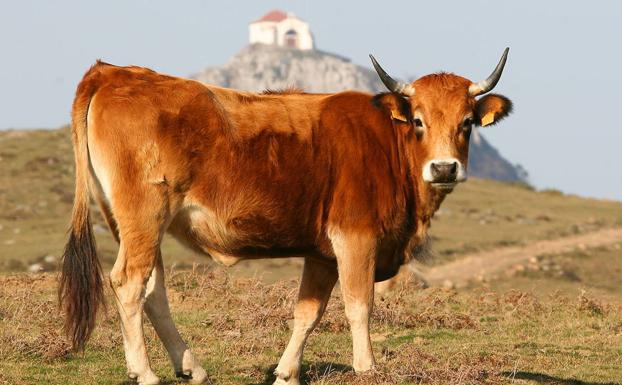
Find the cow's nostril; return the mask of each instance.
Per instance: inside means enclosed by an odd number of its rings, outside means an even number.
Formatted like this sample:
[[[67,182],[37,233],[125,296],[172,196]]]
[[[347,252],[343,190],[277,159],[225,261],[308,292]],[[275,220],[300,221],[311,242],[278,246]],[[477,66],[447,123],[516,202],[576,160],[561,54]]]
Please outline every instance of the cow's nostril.
[[[440,172],[440,168],[436,163],[432,163],[431,166],[431,170],[433,174],[434,176],[434,174],[438,174]]]
[[[453,164],[452,162],[450,169],[450,173],[451,175],[455,175],[457,171],[457,164],[455,161]]]
[[[431,163],[430,167],[432,176],[435,180],[442,176],[443,172],[442,171],[442,166],[438,164],[434,163]]]

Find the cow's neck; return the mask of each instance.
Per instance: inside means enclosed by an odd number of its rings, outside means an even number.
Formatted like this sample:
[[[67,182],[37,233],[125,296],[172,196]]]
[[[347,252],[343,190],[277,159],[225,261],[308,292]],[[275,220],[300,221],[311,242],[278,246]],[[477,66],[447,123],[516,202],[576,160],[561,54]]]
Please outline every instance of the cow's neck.
[[[415,212],[417,220],[417,232],[424,236],[426,235],[432,218],[434,214],[438,209],[446,196],[447,192],[433,188],[427,183],[423,181],[422,177],[420,177],[415,180],[416,185],[415,198],[416,196]]]
[[[414,145],[411,141],[417,139],[411,138],[403,141],[404,147],[402,148],[405,160],[408,165],[409,172],[412,185],[412,196],[414,201],[412,207],[411,219],[414,223],[413,232],[409,240],[408,249],[412,249],[417,246],[421,245],[427,241],[427,233],[430,226],[431,219],[440,206],[448,192],[432,188],[429,183],[425,183],[421,172],[423,165],[417,159],[412,149]]]

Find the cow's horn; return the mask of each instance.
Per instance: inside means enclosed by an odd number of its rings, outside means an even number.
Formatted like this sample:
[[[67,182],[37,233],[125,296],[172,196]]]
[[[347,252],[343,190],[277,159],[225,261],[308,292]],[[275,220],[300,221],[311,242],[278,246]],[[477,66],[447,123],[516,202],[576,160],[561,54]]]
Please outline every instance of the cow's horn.
[[[384,85],[392,92],[399,93],[406,96],[413,96],[415,93],[414,87],[412,85],[405,83],[401,83],[395,80],[390,76],[386,73],[376,60],[373,55],[369,54],[370,58],[375,69]]]
[[[480,81],[476,83],[472,83],[469,88],[469,95],[474,96],[480,95],[491,91],[495,87],[499,80],[503,71],[507,58],[509,47],[507,47],[504,51],[499,62],[496,67],[492,73],[487,79]]]

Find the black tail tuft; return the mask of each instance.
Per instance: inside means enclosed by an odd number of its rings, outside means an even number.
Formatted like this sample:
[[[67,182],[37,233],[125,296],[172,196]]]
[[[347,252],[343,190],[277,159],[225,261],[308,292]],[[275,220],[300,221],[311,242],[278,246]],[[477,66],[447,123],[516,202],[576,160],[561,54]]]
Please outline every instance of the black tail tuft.
[[[86,212],[80,223],[73,222],[69,238],[64,250],[59,287],[59,299],[65,314],[65,322],[64,329],[72,342],[74,350],[82,351],[94,328],[98,309],[100,305],[104,302],[101,266],[96,253],[96,247],[88,212]],[[78,224],[78,228],[73,227]]]

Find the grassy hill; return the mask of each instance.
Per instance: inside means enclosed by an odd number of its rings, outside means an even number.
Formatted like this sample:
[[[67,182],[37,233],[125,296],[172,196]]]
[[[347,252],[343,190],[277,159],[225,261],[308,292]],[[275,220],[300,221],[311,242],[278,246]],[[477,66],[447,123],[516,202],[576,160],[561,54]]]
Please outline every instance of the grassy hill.
[[[553,238],[622,224],[622,203],[565,196],[556,191],[537,192],[523,185],[515,185],[472,178],[453,192],[436,215],[431,232],[434,250],[439,262],[476,250],[489,249],[505,245],[523,244],[534,240]],[[69,128],[56,130],[18,131],[0,132],[0,266],[0,271],[23,271],[31,264],[47,256],[58,256],[63,248],[73,197],[73,158]],[[101,257],[105,266],[112,266],[118,248],[94,207],[95,230]],[[163,248],[166,263],[188,266],[194,263],[207,263],[208,259],[196,256],[170,239],[166,239]],[[278,277],[292,264],[287,261],[255,261],[241,264],[232,270],[252,274],[256,271],[265,272],[268,266]]]
[[[334,291],[327,313],[307,345],[303,370],[307,384],[534,384],[589,385],[622,384],[622,239],[609,245],[538,255],[522,267],[490,281],[474,282],[464,289],[421,288],[412,283],[401,283],[396,290],[376,300],[371,334],[379,369],[371,375],[355,376],[350,367],[351,351],[349,333],[338,291]],[[100,319],[94,336],[84,354],[69,353],[67,341],[60,332],[61,319],[55,297],[56,275],[23,273],[29,265],[47,256],[58,257],[63,247],[72,203],[73,163],[68,128],[57,130],[0,132],[0,368],[0,385],[45,383],[55,385],[80,383],[119,384],[126,378],[119,321],[113,305]],[[300,262],[287,260],[246,262],[225,271],[166,238],[163,250],[168,269],[168,287],[173,313],[180,330],[217,384],[272,384],[272,372],[288,339]],[[622,225],[622,203],[581,198],[552,191],[535,191],[525,186],[472,179],[452,192],[433,222],[432,237],[437,266],[475,251],[530,244],[536,240],[553,239]],[[166,384],[177,384],[162,346],[148,322],[146,330],[152,365]],[[95,228],[100,254],[107,268],[113,263],[117,247],[96,213]],[[114,303],[107,292],[108,304]]]

